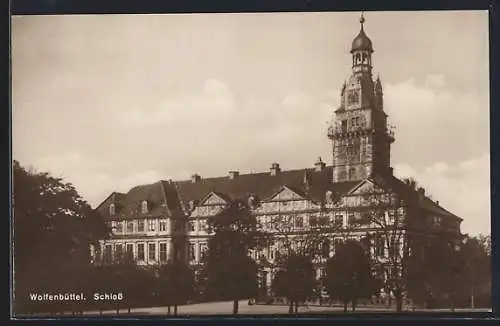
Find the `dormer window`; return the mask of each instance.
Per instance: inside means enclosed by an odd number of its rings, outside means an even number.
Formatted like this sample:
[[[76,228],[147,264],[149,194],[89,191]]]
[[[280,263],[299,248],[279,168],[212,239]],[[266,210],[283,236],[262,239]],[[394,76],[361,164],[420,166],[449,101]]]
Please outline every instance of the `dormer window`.
[[[114,203],[112,203],[111,205],[110,203],[109,210],[109,214],[110,216],[114,216],[116,212],[116,208]]]
[[[141,211],[143,214],[148,213],[148,203],[145,199],[144,201],[142,201],[141,207]]]

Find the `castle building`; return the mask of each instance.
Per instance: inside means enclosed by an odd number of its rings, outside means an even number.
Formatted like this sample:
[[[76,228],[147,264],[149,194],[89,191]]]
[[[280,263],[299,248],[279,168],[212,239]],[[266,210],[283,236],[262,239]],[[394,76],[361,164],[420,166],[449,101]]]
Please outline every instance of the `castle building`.
[[[187,260],[193,265],[199,264],[207,249],[207,242],[211,235],[207,229],[207,218],[217,215],[230,201],[243,200],[248,203],[263,229],[276,235],[276,242],[252,255],[257,259],[264,257],[267,262],[260,275],[262,287],[269,288],[272,280],[275,259],[280,250],[280,237],[290,236],[300,243],[301,235],[319,231],[328,241],[323,243],[323,256],[317,262],[319,278],[324,272],[322,265],[334,252],[335,244],[344,239],[347,233],[349,237],[362,238],[367,242],[367,249],[375,260],[383,262],[391,250],[386,239],[378,236],[377,230],[386,225],[397,223],[402,237],[397,239],[396,250],[408,250],[406,243],[444,232],[459,234],[462,219],[451,213],[429,198],[422,189],[415,189],[414,184],[400,180],[394,176],[390,164],[391,144],[395,141],[394,129],[389,126],[384,108],[382,83],[378,77],[374,80],[372,68],[373,43],[364,31],[364,18],[360,17],[360,33],[354,38],[350,52],[352,56],[352,72],[341,88],[341,100],[327,133],[332,145],[332,163],[328,165],[319,158],[310,167],[294,170],[282,170],[278,163],[273,163],[268,172],[241,174],[237,171],[229,171],[227,175],[213,178],[203,178],[195,173],[190,180],[160,180],[154,184],[136,186],[125,193],[113,192],[96,209],[112,227],[112,236],[102,242],[92,253],[96,262],[109,261],[124,253],[129,253],[140,265],[155,265],[165,263],[174,256]],[[373,211],[375,203],[369,198],[369,194],[383,194],[387,201],[396,198],[397,206],[393,206],[385,212],[382,223],[359,223],[363,216]]]

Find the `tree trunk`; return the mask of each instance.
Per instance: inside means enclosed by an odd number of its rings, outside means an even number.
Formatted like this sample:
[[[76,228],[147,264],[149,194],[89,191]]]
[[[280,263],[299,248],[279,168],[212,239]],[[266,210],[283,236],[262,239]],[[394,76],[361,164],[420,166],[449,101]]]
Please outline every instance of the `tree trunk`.
[[[128,309],[127,313],[128,312],[129,315],[131,312],[131,307],[129,303]]]
[[[174,315],[177,316],[178,312],[178,307],[176,303],[174,306]]]
[[[297,300],[295,303],[295,313],[298,313],[298,307],[299,303]]]
[[[239,301],[236,299],[237,300],[233,300],[233,314],[238,314],[238,305]]]
[[[471,289],[471,308],[474,309],[475,309],[474,294],[474,286],[472,286]]]
[[[395,293],[396,305],[396,311],[398,312],[402,312],[403,301],[403,297],[400,289],[396,289]]]
[[[289,304],[289,313],[292,314],[293,312],[293,308],[294,304],[293,301],[290,301]]]
[[[347,312],[348,310],[348,302],[346,301],[343,302],[344,306],[344,312]]]
[[[353,300],[352,303],[352,311],[354,312],[356,308],[356,300]]]

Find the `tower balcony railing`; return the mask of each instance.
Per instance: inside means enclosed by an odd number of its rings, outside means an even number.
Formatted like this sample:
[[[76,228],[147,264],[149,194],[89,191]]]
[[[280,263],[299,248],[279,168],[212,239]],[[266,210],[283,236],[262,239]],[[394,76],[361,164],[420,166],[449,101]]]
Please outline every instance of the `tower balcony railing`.
[[[368,129],[362,126],[359,126],[355,128],[350,128],[345,126],[337,125],[330,125],[328,129],[328,136],[331,137],[338,135],[340,135],[352,132],[357,132],[365,130],[367,130]],[[394,125],[388,124],[385,130],[385,134],[391,138],[395,139],[395,134],[396,128]]]
[[[390,124],[388,124],[386,130],[387,135],[392,138],[394,139],[395,137],[395,133],[396,127],[394,125]]]

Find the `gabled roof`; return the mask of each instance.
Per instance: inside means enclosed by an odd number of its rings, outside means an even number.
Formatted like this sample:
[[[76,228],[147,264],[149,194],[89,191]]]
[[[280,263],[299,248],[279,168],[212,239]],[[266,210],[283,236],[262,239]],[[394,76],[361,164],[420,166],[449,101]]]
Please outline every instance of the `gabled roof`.
[[[113,202],[117,207],[116,216],[121,217],[156,216],[180,216],[188,213],[191,200],[200,203],[211,194],[215,194],[228,202],[235,200],[247,200],[250,195],[256,196],[258,200],[265,200],[270,198],[285,187],[303,197],[316,202],[324,202],[327,191],[332,191],[336,197],[340,197],[362,185],[367,179],[361,180],[332,183],[332,167],[329,166],[320,171],[313,169],[302,169],[281,171],[274,175],[268,173],[261,173],[241,174],[232,179],[227,176],[203,179],[194,182],[190,180],[178,181],[161,181],[151,184],[133,187],[127,194],[114,192],[96,208],[104,217],[109,217],[109,205]],[[405,200],[419,203],[420,207],[426,210],[440,215],[457,217],[417,191],[402,181],[393,176],[376,176],[368,178],[369,181],[385,189],[396,192]],[[149,211],[146,215],[141,212],[141,203],[144,199],[148,201]]]

